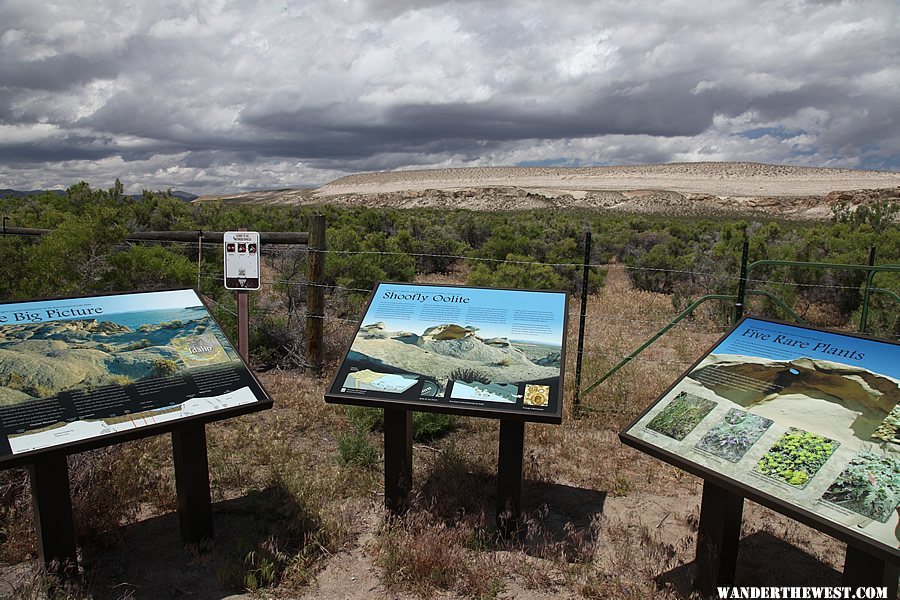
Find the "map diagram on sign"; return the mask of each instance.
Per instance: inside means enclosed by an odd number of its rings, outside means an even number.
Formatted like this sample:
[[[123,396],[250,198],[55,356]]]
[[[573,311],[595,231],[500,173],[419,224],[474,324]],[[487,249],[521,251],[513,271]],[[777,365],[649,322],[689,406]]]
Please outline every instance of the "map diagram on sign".
[[[374,390],[386,392],[399,393],[403,392],[410,388],[418,382],[418,378],[409,376],[381,373],[366,369],[361,371],[353,372],[348,375],[344,385],[347,387],[366,390]]]

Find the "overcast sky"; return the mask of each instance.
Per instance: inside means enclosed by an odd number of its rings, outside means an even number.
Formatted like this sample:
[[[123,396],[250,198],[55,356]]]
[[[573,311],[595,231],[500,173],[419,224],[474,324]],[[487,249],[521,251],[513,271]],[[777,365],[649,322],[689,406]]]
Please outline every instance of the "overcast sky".
[[[691,0],[606,1],[528,0],[305,0],[301,2],[193,0],[121,1],[0,0],[0,186],[21,189],[65,187],[84,179],[96,187],[109,187],[118,176],[130,191],[173,188],[196,193],[318,185],[350,172],[417,167],[504,165],[608,165],[727,160],[900,170],[900,2],[894,0],[827,1]]]

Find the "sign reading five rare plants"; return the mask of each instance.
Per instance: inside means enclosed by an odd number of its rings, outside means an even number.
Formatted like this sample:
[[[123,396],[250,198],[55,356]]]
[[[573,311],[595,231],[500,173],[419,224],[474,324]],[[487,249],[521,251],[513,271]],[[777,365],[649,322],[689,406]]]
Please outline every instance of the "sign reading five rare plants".
[[[567,295],[563,292],[534,291],[431,285],[382,283],[377,286],[350,347],[325,398],[330,402],[396,407],[418,410],[502,417],[515,414],[532,421],[561,422]]]
[[[721,485],[736,487],[741,493],[836,534],[869,543],[900,557],[898,506],[900,502],[900,344],[754,318],[745,318],[622,433],[623,441]]]
[[[0,463],[45,450],[77,446],[102,437],[111,442],[168,429],[176,422],[184,419],[210,421],[270,407],[269,399],[193,289],[174,290],[0,304]]]

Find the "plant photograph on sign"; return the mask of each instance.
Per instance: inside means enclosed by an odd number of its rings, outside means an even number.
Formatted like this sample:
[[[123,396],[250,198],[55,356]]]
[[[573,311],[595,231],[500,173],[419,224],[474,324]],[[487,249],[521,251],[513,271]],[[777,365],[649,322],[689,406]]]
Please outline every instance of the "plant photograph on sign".
[[[682,391],[659,413],[647,424],[647,428],[677,440],[682,440],[718,405],[713,401],[696,396]]]
[[[695,447],[735,463],[743,457],[752,445],[756,443],[774,421],[739,409],[731,408],[727,413],[724,418],[704,435]]]
[[[874,432],[871,437],[878,440],[900,445],[900,404],[897,404],[891,411]]]
[[[900,503],[900,464],[892,458],[871,452],[862,452],[853,458],[841,474],[822,496],[822,500],[855,512],[885,524]]]
[[[802,489],[819,470],[839,446],[839,442],[807,431],[792,427],[766,452],[756,465],[755,471],[768,477]]]

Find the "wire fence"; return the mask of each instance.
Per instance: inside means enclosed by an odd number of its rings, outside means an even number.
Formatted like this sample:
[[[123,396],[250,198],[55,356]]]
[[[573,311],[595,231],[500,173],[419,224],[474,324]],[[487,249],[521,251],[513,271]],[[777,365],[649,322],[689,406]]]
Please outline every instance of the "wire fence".
[[[321,288],[328,294],[327,301],[334,304],[355,296],[359,307],[372,290],[358,285],[329,282],[320,283],[308,281],[300,268],[310,254],[323,253],[327,265],[329,256],[366,260],[402,257],[413,259],[430,259],[450,264],[450,275],[442,275],[442,282],[464,284],[466,268],[481,263],[494,267],[503,264],[556,269],[604,271],[617,270],[633,283],[641,274],[657,274],[677,278],[688,294],[701,295],[713,289],[719,293],[734,294],[742,275],[726,271],[721,272],[589,262],[562,262],[531,260],[507,260],[488,257],[441,253],[414,253],[368,250],[315,249],[300,245],[272,247],[260,247],[262,257],[270,264],[261,277],[262,297],[253,303],[252,311],[257,317],[284,316],[286,309],[284,299],[289,293],[301,299],[306,288]],[[679,306],[655,307],[655,314],[650,315],[633,306],[618,314],[602,306],[602,293],[590,296],[586,318],[589,331],[601,331],[605,334],[600,342],[589,341],[579,352],[593,366],[614,364],[626,357],[627,347],[615,353],[608,348],[609,335],[627,333],[634,339],[670,325]],[[296,319],[318,319],[327,324],[333,347],[345,347],[361,321],[342,307],[332,306],[322,315],[308,314],[300,301],[291,316]],[[821,282],[795,281],[791,272],[783,268],[781,278],[768,275],[743,278],[748,287],[802,291],[818,290],[838,292],[859,292],[860,286],[825,280]],[[710,344],[731,328],[733,318],[729,307],[723,306],[700,317],[679,322],[677,329],[681,336],[693,336]],[[663,352],[630,357],[629,361],[647,368],[662,367],[685,369],[694,361],[689,357],[675,360],[663,357]],[[198,260],[198,280],[209,282],[221,281],[221,275],[208,271],[217,263]],[[281,334],[268,318],[254,318],[252,324],[271,337]],[[203,245],[189,242],[172,242],[182,249],[201,251]],[[237,314],[230,308],[216,301],[217,308],[232,316]],[[303,357],[294,357],[293,364],[307,364]],[[580,337],[586,335],[582,329],[574,333]],[[577,326],[577,319],[572,318],[570,327]],[[279,272],[277,266],[288,267]],[[290,351],[299,352],[295,346]]]
[[[494,268],[504,264],[545,269],[573,274],[588,268],[594,272],[616,270],[638,288],[641,277],[659,275],[680,288],[668,307],[661,306],[658,297],[651,311],[621,304],[612,308],[603,305],[602,293],[590,297],[585,319],[588,329],[602,332],[604,341],[613,333],[621,335],[625,332],[645,336],[648,330],[664,328],[678,312],[677,299],[684,305],[690,302],[689,298],[711,293],[733,294],[741,283],[748,287],[773,291],[786,290],[798,297],[816,292],[838,294],[858,293],[861,285],[844,283],[828,278],[819,281],[795,280],[797,270],[817,268],[821,265],[795,265],[791,268],[771,267],[769,273],[749,277],[730,270],[683,269],[589,261],[576,262],[506,259],[457,253],[366,250],[320,249],[297,243],[263,244],[259,248],[265,266],[260,280],[261,292],[252,304],[252,326],[272,338],[285,338],[282,318],[287,314],[292,319],[320,320],[329,325],[333,345],[344,346],[355,328],[362,323],[348,309],[347,300],[352,298],[357,309],[371,292],[371,288],[335,281],[309,281],[306,275],[306,263],[314,255],[323,254],[327,265],[329,257],[378,261],[401,257],[415,261],[423,259],[448,266],[450,274],[442,276],[444,282],[466,284],[466,271],[479,263]],[[197,288],[213,290],[222,280],[221,259],[212,258],[221,252],[221,244],[198,237],[197,241],[171,240],[146,240],[125,242],[122,249],[138,244],[165,245],[193,258],[197,269]],[[725,305],[692,319],[679,322],[677,330],[686,335],[719,336],[730,328],[733,319]],[[304,297],[307,288],[320,289],[326,293],[327,310],[322,315],[307,312]],[[602,363],[620,359],[609,355],[609,350],[596,343],[589,342],[579,353],[583,356]],[[238,314],[228,303],[206,296],[220,314],[234,319]],[[639,356],[636,361],[684,365],[691,361],[666,361],[648,356]],[[284,350],[296,353],[301,349],[295,344]],[[304,357],[294,357],[294,364],[305,364]],[[573,280],[572,286],[580,293],[578,284]],[[577,335],[582,338],[585,332],[579,328]]]

